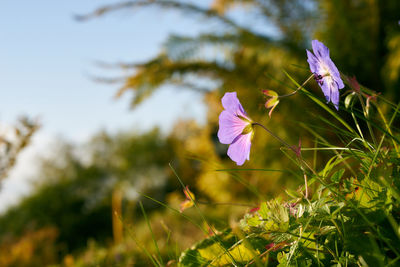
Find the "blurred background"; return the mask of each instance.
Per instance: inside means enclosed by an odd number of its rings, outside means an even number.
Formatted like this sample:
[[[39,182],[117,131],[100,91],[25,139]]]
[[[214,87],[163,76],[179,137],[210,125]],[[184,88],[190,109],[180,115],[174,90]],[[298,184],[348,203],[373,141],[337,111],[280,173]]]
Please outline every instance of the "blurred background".
[[[151,264],[146,255],[156,253],[155,241],[165,263],[173,267],[182,251],[207,235],[195,225],[203,223],[196,209],[187,209],[180,215],[179,208],[185,197],[173,169],[201,202],[200,209],[214,229],[221,230],[235,222],[262,200],[284,195],[286,189],[295,189],[303,182],[294,165],[281,151],[279,143],[257,129],[249,161],[239,168],[226,155],[227,146],[217,142],[218,116],[222,109],[220,100],[225,92],[236,91],[245,109],[253,120],[262,122],[290,144],[297,144],[300,137],[305,148],[320,145],[310,132],[322,135],[325,143],[346,143],[328,130],[331,124],[322,118],[327,113],[313,104],[306,96],[299,94],[280,103],[270,118],[264,104],[263,89],[271,89],[283,94],[295,89],[286,75],[285,70],[300,83],[310,75],[304,49],[311,49],[311,39],[317,39],[329,46],[331,57],[341,72],[353,76],[362,84],[394,101],[400,101],[399,77],[400,65],[400,2],[396,0],[379,1],[349,0],[190,0],[77,1],[57,2],[48,1],[4,1],[0,7],[0,154],[0,266],[147,266]],[[314,82],[307,87],[323,100],[322,92]],[[325,158],[322,152],[314,163],[316,167]],[[313,152],[303,157],[313,158]],[[340,92],[346,95],[347,87]]]

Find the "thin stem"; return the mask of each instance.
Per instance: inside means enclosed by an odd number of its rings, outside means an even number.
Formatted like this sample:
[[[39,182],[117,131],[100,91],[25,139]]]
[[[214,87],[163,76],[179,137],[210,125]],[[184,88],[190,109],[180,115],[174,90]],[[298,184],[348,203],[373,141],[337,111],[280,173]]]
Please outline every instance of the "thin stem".
[[[393,134],[390,128],[392,126],[388,124],[386,119],[380,107],[376,103],[375,107],[376,107],[379,114],[383,121],[388,133],[391,135],[393,135]],[[399,154],[399,151],[396,143],[395,140],[392,139],[393,144],[395,148],[397,154]],[[396,107],[396,110],[398,110],[398,107]],[[385,137],[385,134],[384,135]]]
[[[327,184],[320,176],[305,160],[300,157],[298,157],[301,162],[301,165],[304,166],[311,171],[319,182],[326,187],[336,196],[350,205],[362,218],[375,233],[388,245],[397,256],[400,256],[400,253],[395,250],[382,236],[379,231],[379,229],[376,229],[374,224],[370,221],[362,211],[350,201],[347,200],[346,197],[337,192],[333,189],[331,185]],[[292,151],[297,155],[296,149],[291,146],[284,141],[273,133],[263,125],[255,122],[251,125],[257,125],[262,127],[266,131]],[[400,103],[399,103],[389,123],[389,127],[390,127],[397,113],[400,108]],[[334,257],[336,255],[332,254]]]
[[[374,155],[370,165],[368,171],[367,177],[369,177],[371,173],[373,166],[377,158],[382,145],[385,138],[386,137],[386,133],[384,133]],[[387,126],[388,129],[390,129],[393,122],[400,108],[400,102],[399,102],[393,115],[392,116],[390,121],[388,125]]]
[[[304,175],[305,187],[305,199],[308,199],[308,182],[306,173],[304,171]]]
[[[292,150],[293,152],[297,154],[297,153],[296,149],[295,149],[287,143],[282,139],[276,135],[263,125],[257,122],[253,122],[252,125],[253,126],[257,125],[258,126],[259,126],[269,133],[272,136],[288,148]]]
[[[284,145],[295,153],[298,159],[302,170],[304,175],[305,187],[305,199],[308,199],[308,185],[307,176],[304,170],[303,165],[312,170],[315,175],[317,173],[302,159],[300,154],[300,150],[296,150],[293,146],[291,146],[282,139],[276,135],[263,125],[259,123],[255,122],[252,123],[253,126],[257,125],[261,127],[266,131],[272,136],[279,141]]]
[[[377,145],[377,142],[371,126],[368,119],[369,116],[368,116],[366,107],[360,94],[357,94],[363,110],[364,115],[366,119],[367,126],[371,137],[375,146]]]
[[[208,205],[222,205],[237,206],[252,207],[256,206],[255,205],[240,203],[224,202],[209,202],[197,200],[198,205],[199,204]]]
[[[294,92],[284,95],[278,96],[278,98],[282,98],[287,97],[294,95],[306,85],[315,75],[313,74],[307,78],[308,79],[304,81],[303,84],[298,87]]]
[[[197,200],[196,202],[190,194],[187,195],[189,196],[191,201],[193,202],[194,206],[198,212],[202,219],[205,224],[206,224],[213,234],[218,242],[218,244],[224,252],[228,255],[230,259],[232,264],[237,267],[237,263],[235,259],[231,254],[225,247],[215,231],[214,230],[210,224],[206,219],[204,215],[201,211],[197,204]],[[183,189],[185,189],[186,188],[183,182],[179,176],[176,171],[173,167],[171,163],[169,163],[169,165],[172,171],[177,178]]]

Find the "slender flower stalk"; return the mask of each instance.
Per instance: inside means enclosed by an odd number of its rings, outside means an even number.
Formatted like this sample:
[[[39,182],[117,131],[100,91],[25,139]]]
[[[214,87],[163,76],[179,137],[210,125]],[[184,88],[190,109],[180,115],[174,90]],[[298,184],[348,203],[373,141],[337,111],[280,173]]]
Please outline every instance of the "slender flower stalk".
[[[373,131],[371,126],[369,120],[366,120],[368,129],[373,142],[375,146],[377,146],[377,142]],[[368,114],[368,110],[365,105],[362,98],[361,94],[357,94],[362,107],[364,116],[367,118],[369,117]]]
[[[281,95],[277,97],[280,98],[289,97],[294,95],[300,90],[311,80],[313,79],[311,78],[315,78],[315,75],[313,74],[309,76],[303,83],[303,84],[298,87],[294,92],[284,95]]]
[[[271,131],[263,125],[257,122],[253,122],[252,125],[255,126],[259,126],[269,133],[272,136],[288,148],[292,150],[293,152],[297,154],[297,150],[291,146],[282,139],[276,135]]]
[[[269,113],[269,117],[271,117],[271,115],[274,110],[279,103],[281,98],[288,97],[295,95],[300,89],[304,88],[304,86],[314,77],[315,79],[315,75],[313,74],[307,78],[306,81],[304,81],[302,85],[301,85],[295,90],[291,93],[285,95],[281,95],[279,96],[275,91],[271,90],[263,90],[263,94],[267,96],[268,98],[267,102],[265,103],[265,107],[268,109],[270,109]]]

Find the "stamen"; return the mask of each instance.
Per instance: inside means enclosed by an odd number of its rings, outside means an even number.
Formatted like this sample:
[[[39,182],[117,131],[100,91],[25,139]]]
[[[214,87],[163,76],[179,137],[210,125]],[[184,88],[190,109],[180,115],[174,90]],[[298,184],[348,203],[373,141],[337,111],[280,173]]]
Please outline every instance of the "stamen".
[[[319,74],[315,73],[314,74],[314,78],[318,83],[321,79],[322,81],[323,76]]]

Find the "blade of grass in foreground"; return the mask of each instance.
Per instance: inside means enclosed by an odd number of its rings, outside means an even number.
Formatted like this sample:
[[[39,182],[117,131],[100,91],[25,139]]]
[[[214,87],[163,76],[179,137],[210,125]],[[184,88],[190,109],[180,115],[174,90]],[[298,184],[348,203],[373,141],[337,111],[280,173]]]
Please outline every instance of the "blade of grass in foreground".
[[[151,233],[155,248],[158,255],[160,261],[162,265],[160,266],[164,266],[164,263],[160,252],[159,249],[156,238],[155,237],[154,233],[151,227],[150,222],[148,219],[147,215],[144,209],[142,202],[140,201],[139,203],[145,220]]]
[[[265,199],[261,193],[259,192],[257,188],[249,183],[244,179],[240,176],[234,173],[230,172],[231,176],[238,182],[244,186],[251,192],[254,194],[260,199],[264,201]],[[193,155],[187,158],[198,160],[204,163],[208,163],[207,160],[204,159]],[[212,164],[214,165],[212,171],[216,171],[215,169],[219,170],[222,165],[218,164]]]
[[[221,240],[219,239],[217,234],[211,226],[206,219],[204,215],[199,208],[195,200],[194,200],[190,194],[188,194],[196,209],[201,217],[203,221],[213,233],[219,245],[225,252],[228,255],[234,266],[238,266],[238,265],[234,258],[231,254],[225,247]],[[169,165],[174,174],[177,178],[181,185],[184,191],[185,187],[185,186],[183,182],[180,178],[175,169],[173,168],[171,163],[169,163]]]
[[[150,260],[154,266],[156,266],[161,267],[160,263],[159,263],[152,257],[150,253],[145,247],[140,244],[131,231],[131,229],[130,228],[125,226],[126,225],[122,218],[119,214],[115,214],[115,216],[118,216],[118,218],[123,226],[127,229],[128,233],[128,234],[139,248],[139,249],[143,251]]]
[[[155,199],[149,196],[142,194],[138,193],[141,195],[144,197],[145,197],[166,208],[178,214],[186,219],[201,230],[204,232],[202,233],[208,234],[208,231],[205,229],[200,225],[188,216],[183,213],[182,213],[178,210],[163,203],[162,202]]]
[[[371,173],[373,165],[375,162],[379,154],[379,152],[382,146],[384,140],[386,136],[386,130],[383,135],[376,151],[374,155],[370,165],[368,171],[367,177],[369,177]],[[400,106],[400,101],[399,103],[396,108],[396,109],[391,118],[388,125],[387,126],[389,130],[399,110]],[[393,137],[392,139],[394,139]]]
[[[375,108],[376,107],[379,114],[382,120],[383,121],[386,128],[386,129],[391,136],[393,136],[393,134],[391,130],[391,128],[388,124],[386,119],[380,107],[378,106],[380,105],[375,104]],[[399,154],[398,146],[397,145],[393,138],[392,138],[391,142],[392,141],[394,148],[395,146],[396,153]]]
[[[315,131],[305,124],[304,123],[300,123],[300,127],[301,126],[312,134],[318,139],[319,139],[326,144],[323,144],[331,148],[336,148],[330,144],[327,140]],[[345,160],[344,163],[347,169],[350,170],[353,175],[356,175],[355,171],[353,170],[349,164],[348,164]],[[335,154],[341,157],[342,157],[340,153],[339,153],[337,149],[333,151],[335,152]]]
[[[252,171],[269,172],[274,172],[289,173],[293,175],[295,178],[299,174],[292,170],[271,169],[257,168],[233,168],[231,169],[217,169],[214,171],[220,171],[233,172],[238,171],[236,172],[243,171]],[[264,199],[263,197],[262,199]]]
[[[230,169],[217,169],[214,171],[256,171],[273,172],[289,172],[290,174],[290,171],[278,169],[271,169],[255,168],[232,168]]]

